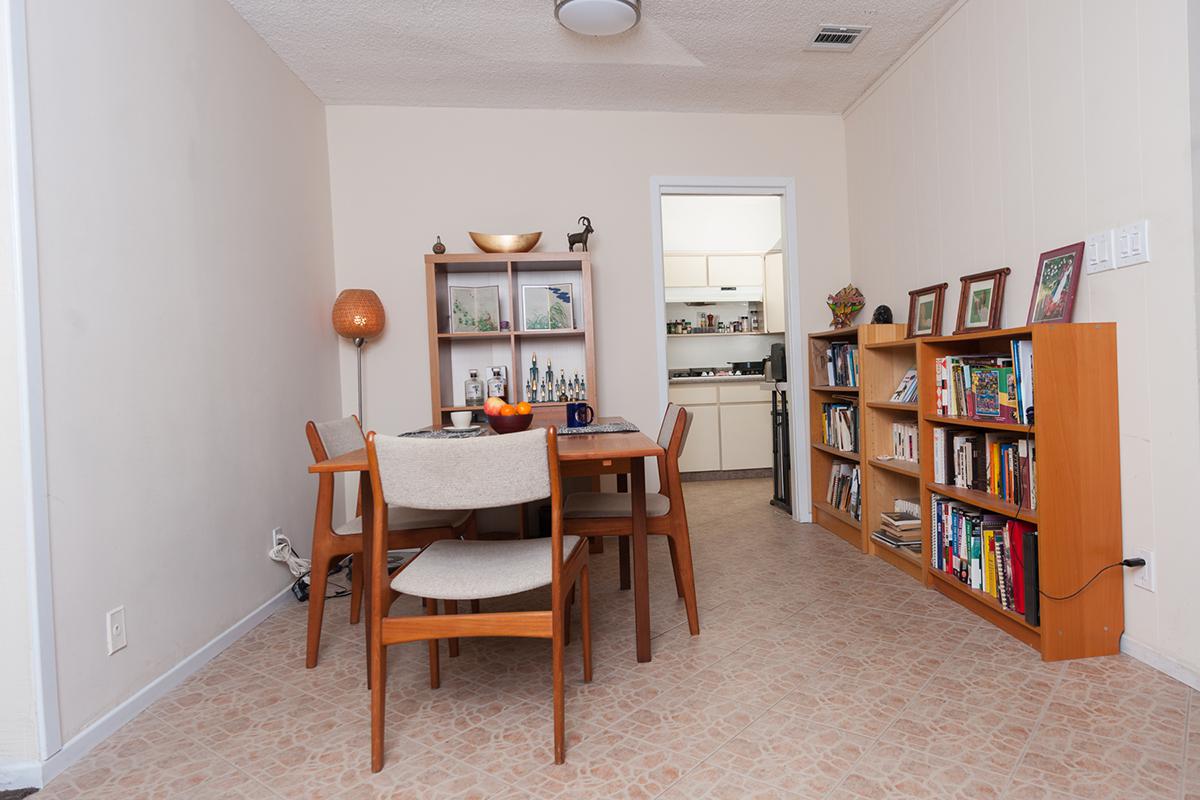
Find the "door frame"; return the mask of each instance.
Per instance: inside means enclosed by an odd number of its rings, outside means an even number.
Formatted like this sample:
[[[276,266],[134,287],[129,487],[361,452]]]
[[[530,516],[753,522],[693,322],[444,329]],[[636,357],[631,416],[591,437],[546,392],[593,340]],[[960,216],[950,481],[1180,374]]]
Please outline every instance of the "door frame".
[[[804,332],[812,327],[805,318],[800,300],[800,264],[798,258],[798,229],[795,179],[786,177],[651,176],[650,184],[652,265],[658,375],[659,407],[664,409],[668,402],[668,373],[666,351],[665,287],[661,203],[663,194],[730,195],[774,195],[782,198],[785,267],[784,271],[786,343],[790,432],[792,518],[799,522],[812,522],[808,424],[808,379],[804,355],[806,344]]]

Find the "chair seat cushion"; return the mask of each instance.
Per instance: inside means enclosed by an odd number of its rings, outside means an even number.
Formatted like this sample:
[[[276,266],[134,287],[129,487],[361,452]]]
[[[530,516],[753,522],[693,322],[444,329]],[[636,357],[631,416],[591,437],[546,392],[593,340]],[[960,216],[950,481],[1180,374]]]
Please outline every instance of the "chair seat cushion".
[[[422,598],[468,600],[507,596],[551,584],[551,538],[534,539],[489,541],[481,540],[442,540],[433,543],[412,560],[391,582],[391,587],[401,593]],[[563,558],[567,558],[580,540],[578,536],[563,536]]]
[[[449,511],[416,509],[393,505],[388,507],[388,531],[417,530],[427,528],[456,527],[464,523],[470,515],[470,511]],[[338,535],[362,534],[362,517],[356,517],[336,527],[333,532]]]
[[[564,502],[563,515],[567,518],[615,518],[632,516],[632,502],[630,493],[592,492],[571,493]],[[666,495],[647,493],[646,498],[646,512],[648,517],[657,517],[666,516],[670,510],[670,501]]]

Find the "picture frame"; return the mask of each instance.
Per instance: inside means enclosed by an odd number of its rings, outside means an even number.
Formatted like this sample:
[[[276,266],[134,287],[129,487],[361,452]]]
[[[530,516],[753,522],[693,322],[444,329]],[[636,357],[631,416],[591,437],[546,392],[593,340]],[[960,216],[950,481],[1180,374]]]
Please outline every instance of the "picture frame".
[[[575,328],[572,284],[528,285],[522,287],[522,330],[571,330]]]
[[[1040,254],[1029,310],[1027,324],[1070,322],[1082,271],[1085,242],[1075,243]]]
[[[1007,266],[997,269],[960,277],[961,284],[955,334],[999,329],[1001,321],[1001,313],[1006,280],[1011,271]]]
[[[909,311],[906,338],[916,338],[941,335],[941,325],[944,302],[944,294],[948,284],[946,282],[910,291]]]
[[[501,323],[499,285],[487,286],[448,286],[450,310],[450,333],[460,333],[500,332]]]

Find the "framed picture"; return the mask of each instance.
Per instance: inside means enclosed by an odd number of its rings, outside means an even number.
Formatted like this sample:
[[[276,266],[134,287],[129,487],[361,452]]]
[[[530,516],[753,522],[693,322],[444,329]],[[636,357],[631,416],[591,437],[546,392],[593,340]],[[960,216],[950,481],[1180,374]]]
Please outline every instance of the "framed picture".
[[[450,303],[450,333],[483,332],[496,332],[500,330],[499,285],[474,287],[454,286],[449,287]]]
[[[1000,325],[1000,318],[1006,279],[1011,270],[1006,267],[962,277],[959,303],[955,334],[998,329]]]
[[[949,284],[942,283],[909,292],[910,298],[907,332],[907,338],[940,335],[945,290]]]
[[[523,330],[557,330],[574,328],[574,322],[571,284],[558,284],[556,285],[527,285],[522,288]]]
[[[1057,249],[1041,253],[1028,315],[1028,324],[1041,323],[1070,322],[1079,283],[1085,244],[1080,242]]]

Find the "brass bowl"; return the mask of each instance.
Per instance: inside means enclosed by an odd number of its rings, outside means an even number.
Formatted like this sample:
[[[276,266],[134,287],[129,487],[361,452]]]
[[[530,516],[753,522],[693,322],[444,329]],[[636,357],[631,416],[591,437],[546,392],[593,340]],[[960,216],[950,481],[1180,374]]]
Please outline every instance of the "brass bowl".
[[[521,253],[530,252],[539,242],[542,232],[518,234],[489,234],[474,232],[469,232],[470,237],[480,250],[486,253]]]

